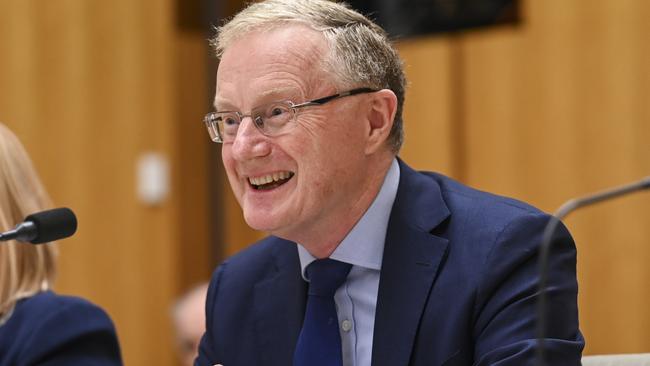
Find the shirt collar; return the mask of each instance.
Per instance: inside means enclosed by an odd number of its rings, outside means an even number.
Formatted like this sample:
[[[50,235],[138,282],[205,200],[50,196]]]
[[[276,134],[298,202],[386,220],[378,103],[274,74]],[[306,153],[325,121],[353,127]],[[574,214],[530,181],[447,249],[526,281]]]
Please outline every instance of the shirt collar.
[[[330,256],[330,258],[354,265],[376,270],[381,269],[385,240],[389,218],[396,195],[400,176],[399,163],[394,159],[385,177],[381,188],[377,196],[365,213]],[[316,259],[302,245],[298,245],[298,250],[302,273],[304,278],[305,268]]]

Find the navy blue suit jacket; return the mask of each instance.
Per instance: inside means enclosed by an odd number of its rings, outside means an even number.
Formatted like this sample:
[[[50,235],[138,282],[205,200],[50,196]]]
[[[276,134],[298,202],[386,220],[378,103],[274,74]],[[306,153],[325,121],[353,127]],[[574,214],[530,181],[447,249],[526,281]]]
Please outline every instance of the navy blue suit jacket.
[[[502,365],[523,366],[533,364],[535,345],[535,313],[538,289],[537,256],[542,233],[549,216],[524,203],[474,190],[438,174],[415,172],[400,161],[401,176],[397,195],[390,217],[381,271],[373,341],[372,366]],[[268,237],[223,263],[213,274],[206,303],[207,330],[202,340],[197,365],[222,364],[226,366],[265,365],[287,366],[292,364],[292,356],[303,318],[306,298],[306,285],[301,276],[296,244],[276,237]],[[549,365],[579,365],[584,341],[578,328],[576,266],[576,249],[570,234],[561,226],[551,251],[548,301],[550,306],[547,347]]]
[[[102,366],[117,366],[122,365],[119,347],[114,327],[108,315],[98,307],[80,298],[57,295],[47,291],[19,301],[16,305],[12,315],[4,325],[0,327],[0,366],[28,366],[32,365],[53,366],[71,366],[75,365]]]

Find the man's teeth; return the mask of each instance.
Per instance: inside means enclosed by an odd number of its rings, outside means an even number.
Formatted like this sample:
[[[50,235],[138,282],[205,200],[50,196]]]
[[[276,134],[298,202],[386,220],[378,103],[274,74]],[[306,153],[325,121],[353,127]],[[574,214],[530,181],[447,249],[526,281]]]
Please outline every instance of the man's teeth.
[[[293,174],[290,172],[275,172],[277,173],[269,174],[264,176],[256,177],[249,177],[249,182],[253,185],[258,186],[271,183],[290,178]]]

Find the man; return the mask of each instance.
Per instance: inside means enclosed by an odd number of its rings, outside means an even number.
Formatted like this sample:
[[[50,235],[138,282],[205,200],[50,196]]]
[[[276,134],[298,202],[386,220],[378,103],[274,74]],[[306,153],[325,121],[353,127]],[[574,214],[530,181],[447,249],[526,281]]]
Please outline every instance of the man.
[[[198,347],[201,337],[205,331],[205,319],[204,306],[206,298],[207,287],[207,283],[201,283],[184,294],[175,302],[171,310],[171,316],[175,334],[178,356],[181,361],[183,366],[190,366],[194,364],[194,360],[198,353]]]
[[[249,225],[272,235],[223,263],[212,277],[206,304],[207,326],[195,365],[362,365],[532,365],[535,349],[535,308],[537,297],[537,251],[548,216],[523,203],[477,191],[434,173],[417,173],[396,157],[402,142],[402,111],[405,81],[400,60],[381,28],[341,4],[317,0],[270,0],[249,6],[220,29],[213,42],[220,60],[216,81],[215,111],[204,118],[212,139],[223,144],[222,157],[230,183]],[[553,244],[549,284],[550,322],[545,343],[548,363],[554,365],[579,365],[583,341],[578,328],[574,244],[564,227]]]

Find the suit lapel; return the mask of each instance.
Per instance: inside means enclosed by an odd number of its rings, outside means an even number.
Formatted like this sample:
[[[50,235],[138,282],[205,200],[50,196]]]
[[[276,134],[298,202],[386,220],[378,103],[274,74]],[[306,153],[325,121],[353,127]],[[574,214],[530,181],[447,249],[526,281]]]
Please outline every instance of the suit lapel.
[[[260,352],[260,364],[283,366],[292,364],[294,348],[302,325],[306,299],[306,284],[300,274],[300,266],[295,243],[277,239],[280,243],[271,262],[271,268],[268,275],[255,286],[254,304],[256,333]]]
[[[372,366],[408,365],[420,320],[434,281],[447,250],[447,240],[431,234],[432,230],[443,223],[450,214],[442,198],[439,186],[432,180],[412,170],[400,161],[400,183],[390,219],[384,251],[378,295],[373,342]]]

